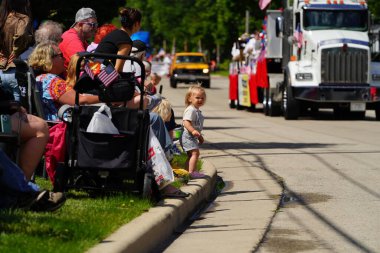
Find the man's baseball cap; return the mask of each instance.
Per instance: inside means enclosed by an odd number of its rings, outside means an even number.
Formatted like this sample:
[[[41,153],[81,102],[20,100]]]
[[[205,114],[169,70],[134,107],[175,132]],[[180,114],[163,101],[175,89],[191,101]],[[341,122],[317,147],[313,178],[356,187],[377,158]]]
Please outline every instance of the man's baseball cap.
[[[134,53],[136,53],[146,51],[147,48],[144,42],[140,40],[134,40],[132,46],[131,52]]]
[[[76,14],[75,19],[75,23],[70,27],[72,28],[79,22],[86,19],[91,18],[97,18],[94,10],[90,8],[82,7],[84,8],[79,9]]]

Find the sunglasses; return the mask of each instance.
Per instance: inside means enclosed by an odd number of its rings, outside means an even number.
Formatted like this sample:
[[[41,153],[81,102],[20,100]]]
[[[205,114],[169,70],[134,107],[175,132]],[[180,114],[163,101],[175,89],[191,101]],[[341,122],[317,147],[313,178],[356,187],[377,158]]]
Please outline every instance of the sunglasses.
[[[90,26],[92,27],[90,28],[94,28],[98,27],[98,23],[94,22],[81,22],[82,24],[86,24]]]

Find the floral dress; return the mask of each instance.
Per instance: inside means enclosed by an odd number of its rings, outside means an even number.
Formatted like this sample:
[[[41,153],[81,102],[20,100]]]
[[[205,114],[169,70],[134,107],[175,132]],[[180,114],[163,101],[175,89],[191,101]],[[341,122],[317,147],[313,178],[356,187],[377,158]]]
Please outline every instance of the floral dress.
[[[57,114],[59,109],[60,105],[58,101],[61,96],[68,91],[72,89],[71,87],[67,85],[66,81],[57,75],[48,73],[49,74],[42,74],[36,77],[37,87],[40,91],[42,104],[45,116],[45,120],[58,121],[59,119]]]

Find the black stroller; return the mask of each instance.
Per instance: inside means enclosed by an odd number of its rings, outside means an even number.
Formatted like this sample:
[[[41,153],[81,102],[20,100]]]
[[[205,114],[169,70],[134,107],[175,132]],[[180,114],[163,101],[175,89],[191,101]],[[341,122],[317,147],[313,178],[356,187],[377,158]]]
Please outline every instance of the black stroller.
[[[56,184],[63,184],[66,189],[80,189],[93,192],[103,191],[121,191],[136,192],[145,197],[157,196],[158,190],[153,174],[146,166],[149,132],[149,112],[143,109],[143,100],[145,72],[143,63],[136,58],[117,55],[94,53],[81,53],[76,68],[77,81],[75,86],[76,94],[75,105],[69,109],[63,117],[68,124],[66,132],[67,154],[64,166],[58,166],[56,173]],[[141,70],[141,83],[137,82],[132,73],[120,73],[118,79],[107,86],[96,77],[90,76],[83,70],[85,65],[90,61],[106,64],[117,59],[123,59],[139,63]],[[87,127],[93,116],[100,106],[84,105],[79,105],[79,94],[93,92],[97,93],[101,101],[109,105],[112,113],[112,122],[118,130],[120,134],[110,134],[86,132]],[[135,91],[135,86],[139,87],[141,93],[139,109],[129,109],[124,106],[118,107],[111,106],[111,102],[122,102],[131,98],[123,97],[126,91],[131,88]]]

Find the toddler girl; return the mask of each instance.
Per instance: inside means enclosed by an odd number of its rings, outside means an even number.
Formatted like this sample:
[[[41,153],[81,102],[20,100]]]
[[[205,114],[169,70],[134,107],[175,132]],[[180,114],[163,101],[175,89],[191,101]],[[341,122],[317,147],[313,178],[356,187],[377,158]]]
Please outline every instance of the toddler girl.
[[[186,153],[187,152],[188,157],[186,161],[186,167],[189,171],[191,179],[200,178],[206,177],[201,173],[197,172],[196,167],[198,159],[200,154],[199,149],[199,145],[203,143],[204,139],[201,133],[203,128],[203,124],[204,118],[199,108],[204,105],[206,99],[206,95],[205,91],[202,87],[198,85],[194,85],[189,88],[186,94],[185,99],[185,103],[187,107],[184,112],[183,117],[183,122],[184,130],[180,140],[181,145]]]

